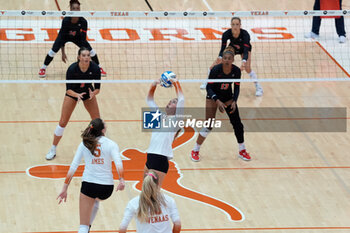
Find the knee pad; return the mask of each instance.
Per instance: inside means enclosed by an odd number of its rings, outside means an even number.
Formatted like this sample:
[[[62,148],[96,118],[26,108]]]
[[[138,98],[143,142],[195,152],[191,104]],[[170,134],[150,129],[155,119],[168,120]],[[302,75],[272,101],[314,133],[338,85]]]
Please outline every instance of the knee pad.
[[[211,131],[212,130],[205,127],[201,129],[199,134],[203,137],[206,138]]]
[[[97,53],[93,50],[95,49],[91,49],[90,54],[91,57],[94,57],[96,54]]]
[[[64,127],[62,127],[58,125],[57,126],[54,133],[56,136],[62,136],[64,131]]]
[[[51,48],[49,52],[48,53],[48,54],[50,57],[54,57],[56,55],[56,51],[55,53]]]
[[[99,207],[99,205],[100,201],[95,201],[94,206],[94,208],[98,209]]]

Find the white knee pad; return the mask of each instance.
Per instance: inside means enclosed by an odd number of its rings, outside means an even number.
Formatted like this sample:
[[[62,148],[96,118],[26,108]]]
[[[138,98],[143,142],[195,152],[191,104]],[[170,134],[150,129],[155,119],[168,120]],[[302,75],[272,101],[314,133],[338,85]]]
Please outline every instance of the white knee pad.
[[[199,134],[203,137],[206,138],[211,131],[212,130],[205,127],[203,128],[202,128]]]
[[[99,205],[100,201],[95,201],[94,208],[98,209],[99,207]]]
[[[96,53],[93,48],[90,52],[90,56],[92,57],[96,55]]]
[[[48,54],[50,57],[54,57],[56,54],[51,48],[49,52],[48,53]]]
[[[64,131],[64,127],[62,127],[58,125],[57,126],[54,133],[56,136],[62,136]]]
[[[78,233],[88,233],[89,231],[89,226],[87,225],[80,225]]]

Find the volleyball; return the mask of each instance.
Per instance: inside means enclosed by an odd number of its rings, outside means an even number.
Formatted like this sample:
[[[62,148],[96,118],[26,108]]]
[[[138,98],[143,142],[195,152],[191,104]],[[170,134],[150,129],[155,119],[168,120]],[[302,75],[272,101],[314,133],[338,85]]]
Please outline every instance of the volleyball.
[[[168,88],[172,86],[172,84],[171,79],[175,79],[176,78],[176,74],[171,71],[167,71],[165,72],[161,75],[160,82],[161,86],[162,86],[166,88]]]

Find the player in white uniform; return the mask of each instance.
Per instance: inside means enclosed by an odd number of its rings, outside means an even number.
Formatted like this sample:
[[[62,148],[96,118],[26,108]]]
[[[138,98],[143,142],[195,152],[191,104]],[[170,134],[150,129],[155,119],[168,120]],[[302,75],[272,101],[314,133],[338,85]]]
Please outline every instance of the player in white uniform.
[[[144,173],[147,174],[149,170],[155,171],[159,177],[159,187],[161,187],[165,176],[168,172],[169,166],[168,160],[173,159],[173,153],[172,144],[177,134],[180,129],[179,127],[174,127],[166,130],[153,130],[149,147],[147,150],[147,161],[144,169]],[[171,80],[171,81],[176,90],[177,98],[170,100],[165,109],[166,113],[162,113],[162,117],[164,117],[166,121],[171,120],[175,120],[179,118],[183,115],[184,109],[184,96],[180,84],[174,75]],[[152,83],[147,98],[147,105],[153,109],[159,109],[159,108],[154,101],[154,93],[158,84],[161,82],[157,80]]]
[[[142,190],[140,196],[138,196],[129,201],[124,213],[124,217],[120,226],[119,233],[125,233],[130,222],[135,215],[136,218],[136,224],[137,232],[142,233],[178,233],[181,229],[181,223],[177,208],[174,199],[162,193],[158,186],[159,179],[157,173],[150,171],[144,178]],[[171,221],[174,222],[173,229],[171,225]]]
[[[88,126],[81,135],[83,139],[78,148],[67,175],[61,192],[58,196],[59,204],[64,200],[66,203],[67,195],[67,190],[70,182],[81,161],[82,157],[84,157],[85,167],[82,178],[82,182],[79,205],[80,217],[80,224],[79,233],[88,233],[92,223],[98,211],[100,200],[105,200],[110,197],[113,192],[114,184],[112,169],[112,160],[115,163],[119,177],[119,183],[115,191],[123,190],[125,186],[122,161],[119,152],[119,146],[113,141],[104,136],[106,131],[105,123],[100,118],[96,118],[90,122],[89,126]]]

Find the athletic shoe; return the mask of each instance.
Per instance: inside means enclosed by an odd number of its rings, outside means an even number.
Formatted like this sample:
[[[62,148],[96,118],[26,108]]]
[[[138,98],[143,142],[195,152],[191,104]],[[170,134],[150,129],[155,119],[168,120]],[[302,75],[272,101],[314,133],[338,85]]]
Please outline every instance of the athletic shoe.
[[[46,160],[51,160],[55,158],[56,156],[56,151],[52,150],[50,150],[46,155]]]
[[[104,68],[100,67],[101,75],[102,77],[106,77],[107,75],[107,73],[102,69]]]
[[[346,41],[346,37],[344,36],[340,36],[339,39],[339,43],[345,43]]]
[[[39,77],[41,78],[45,78],[46,76],[46,69],[43,69],[43,68],[39,70]]]
[[[249,156],[249,152],[248,154],[245,149],[244,149],[240,151],[238,157],[246,161],[250,161],[251,159],[250,154]]]
[[[315,34],[317,33],[311,32],[304,35],[305,38],[311,38],[317,40],[319,39],[319,35]]]
[[[206,89],[207,84],[208,83],[204,82],[200,85],[200,89]]]
[[[258,97],[262,96],[263,94],[263,89],[260,84],[257,84],[256,87],[256,91],[255,95]]]
[[[200,160],[200,158],[199,151],[196,151],[192,150],[191,153],[191,160],[195,162],[199,162]]]

